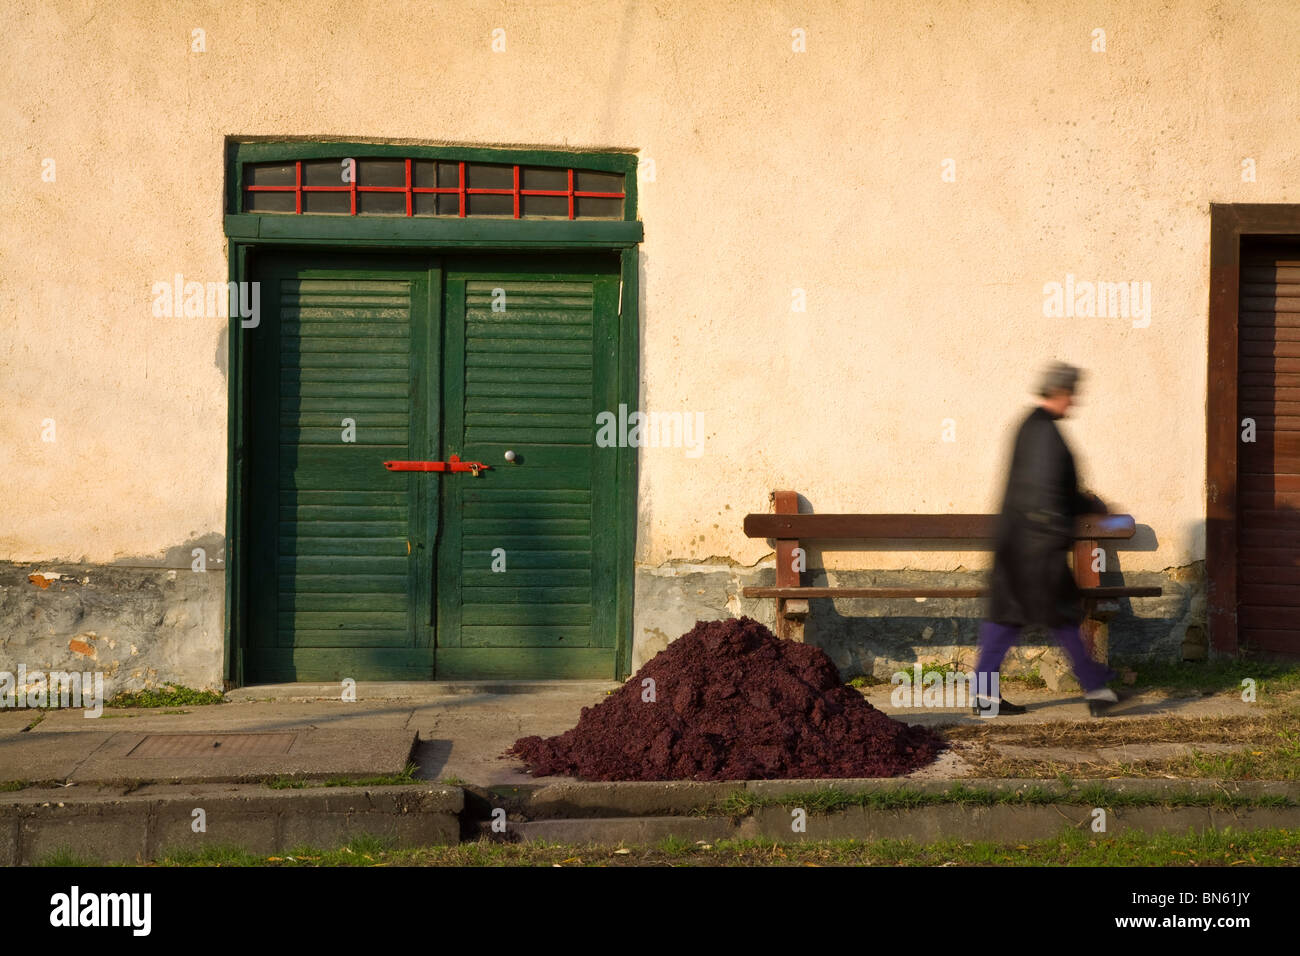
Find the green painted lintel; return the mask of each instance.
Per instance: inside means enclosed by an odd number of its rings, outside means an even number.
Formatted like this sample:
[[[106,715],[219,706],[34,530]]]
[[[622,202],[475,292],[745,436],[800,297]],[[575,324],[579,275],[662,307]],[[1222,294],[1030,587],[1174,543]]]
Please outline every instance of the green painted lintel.
[[[435,146],[391,143],[369,143],[354,141],[318,141],[234,142],[229,144],[228,156],[235,162],[291,162],[295,160],[374,157],[379,158],[405,157],[437,160],[551,166],[569,166],[635,175],[637,157],[632,151],[534,149],[461,146]]]
[[[316,241],[412,245],[495,244],[519,247],[621,247],[634,245],[643,240],[643,225],[638,221],[596,220],[538,220],[448,219],[429,217],[376,217],[230,214],[225,217],[226,236],[240,239]]]
[[[226,214],[224,224],[225,233],[228,237],[242,239],[254,239],[258,237],[258,230],[261,216],[239,215]]]

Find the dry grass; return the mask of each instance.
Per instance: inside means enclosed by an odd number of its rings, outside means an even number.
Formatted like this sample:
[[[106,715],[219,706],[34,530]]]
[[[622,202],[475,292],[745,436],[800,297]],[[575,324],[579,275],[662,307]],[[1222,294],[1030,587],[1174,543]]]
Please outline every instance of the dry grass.
[[[1252,780],[1300,780],[1300,709],[1293,705],[1264,711],[1246,717],[1159,717],[1113,721],[1075,721],[1045,724],[986,724],[957,726],[944,730],[961,756],[970,766],[970,776],[1004,778],[1039,778],[1059,776],[1082,778],[1147,777]],[[1168,758],[1125,761],[1106,760],[1096,752],[1104,749],[1158,743],[1186,745],[1179,754]],[[1004,755],[999,746],[1075,750],[1075,759],[1064,760],[1045,753],[1042,758]],[[1214,753],[1196,745],[1219,745]],[[1222,752],[1222,744],[1232,748]]]

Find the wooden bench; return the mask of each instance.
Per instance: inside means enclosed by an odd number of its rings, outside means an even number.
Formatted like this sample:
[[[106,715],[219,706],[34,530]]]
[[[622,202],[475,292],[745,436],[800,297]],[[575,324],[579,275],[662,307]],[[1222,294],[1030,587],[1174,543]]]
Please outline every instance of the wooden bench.
[[[744,597],[776,599],[777,636],[802,642],[810,598],[974,598],[986,595],[986,587],[815,587],[802,585],[795,554],[801,541],[859,539],[901,541],[964,540],[988,542],[981,550],[991,550],[999,515],[964,514],[799,514],[795,490],[773,491],[774,514],[746,514],[743,527],[747,537],[776,540],[776,585],[743,587]],[[1101,587],[1099,573],[1093,570],[1093,552],[1101,540],[1125,540],[1134,536],[1135,524],[1131,515],[1086,515],[1076,520],[1073,568],[1074,577],[1084,597],[1083,641],[1093,658],[1104,661],[1108,653],[1107,622],[1122,598],[1161,596],[1161,587]]]

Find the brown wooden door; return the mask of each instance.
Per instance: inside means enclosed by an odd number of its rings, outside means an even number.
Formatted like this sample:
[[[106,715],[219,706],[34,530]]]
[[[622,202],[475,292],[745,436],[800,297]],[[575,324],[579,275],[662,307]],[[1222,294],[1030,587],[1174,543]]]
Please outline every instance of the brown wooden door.
[[[1238,353],[1238,422],[1244,431],[1247,418],[1255,422],[1255,441],[1241,440],[1238,460],[1238,638],[1244,647],[1268,653],[1300,656],[1300,239],[1243,239],[1241,254]]]

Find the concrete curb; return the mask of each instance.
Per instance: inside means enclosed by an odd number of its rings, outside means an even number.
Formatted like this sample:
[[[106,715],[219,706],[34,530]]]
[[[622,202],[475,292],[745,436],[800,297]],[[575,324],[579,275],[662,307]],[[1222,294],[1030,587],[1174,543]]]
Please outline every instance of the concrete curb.
[[[471,807],[499,806],[526,820],[577,819],[687,815],[741,793],[759,799],[777,799],[816,792],[834,791],[851,794],[905,790],[933,795],[946,794],[955,787],[1007,794],[1039,788],[1055,792],[1064,790],[1058,780],[1033,779],[964,778],[956,780],[909,780],[905,778],[866,778],[706,782],[684,781],[650,782],[594,782],[568,781],[534,787],[498,787],[487,790],[472,789]],[[1175,780],[1135,778],[1122,780],[1077,781],[1070,791],[1081,793],[1082,788],[1094,786],[1129,799],[1138,795],[1160,800],[1184,795],[1223,796],[1250,799],[1283,798],[1300,805],[1300,784],[1284,781]],[[1079,806],[1077,801],[1062,801],[1062,806]]]
[[[454,844],[460,840],[460,814],[465,803],[460,788],[435,785],[392,786],[372,788],[318,788],[275,790],[260,786],[153,786],[124,795],[119,792],[71,793],[65,788],[19,791],[0,795],[0,865],[29,865],[65,848],[80,857],[102,863],[149,861],[168,850],[234,845],[253,853],[277,853],[301,846],[335,848],[362,834],[394,838],[399,846]],[[202,810],[206,832],[194,832],[195,810]]]
[[[1074,805],[968,807],[956,804],[885,811],[854,807],[828,814],[807,813],[802,832],[794,832],[794,819],[788,807],[768,807],[744,818],[667,816],[590,819],[555,819],[508,823],[507,833],[522,841],[617,844],[654,842],[669,837],[709,843],[720,839],[763,839],[779,842],[843,840],[873,841],[889,839],[927,843],[949,839],[1011,843],[1051,839],[1067,828],[1090,832],[1094,817],[1090,808]],[[1203,808],[1136,807],[1106,811],[1104,837],[1131,831],[1144,833],[1264,829],[1300,827],[1300,808],[1251,808],[1232,811]],[[480,833],[488,835],[487,825],[480,825]]]
[[[920,842],[950,839],[1014,843],[1052,838],[1067,828],[1090,830],[1097,817],[1078,784],[1060,802],[1034,805],[951,803],[894,809],[848,806],[834,811],[797,814],[795,802],[752,807],[734,816],[700,811],[735,794],[780,800],[828,790],[849,794],[903,790],[939,795],[955,786],[987,792],[1012,793],[1038,788],[1061,791],[1058,781],[980,779],[929,781],[890,779],[705,782],[565,782],[530,788],[465,789],[431,784],[397,786],[278,789],[242,784],[147,785],[127,793],[111,788],[33,788],[0,794],[0,865],[31,865],[64,848],[86,859],[104,863],[147,861],[173,850],[229,845],[260,854],[282,853],[300,846],[333,849],[362,834],[389,837],[400,847],[453,844],[480,834],[498,839],[576,843],[648,843],[669,837],[710,842],[726,838],[780,841],[905,839]],[[1083,782],[1099,785],[1107,836],[1134,829],[1145,833],[1270,828],[1300,829],[1300,784],[1279,781],[1243,782],[1136,779]],[[1246,799],[1285,798],[1291,806],[1128,806],[1123,800],[1107,807],[1108,794],[1128,799],[1137,794],[1156,800],[1192,796],[1222,795]],[[498,806],[507,808],[506,834],[491,832],[491,811]],[[206,830],[195,833],[196,810],[202,810]]]

